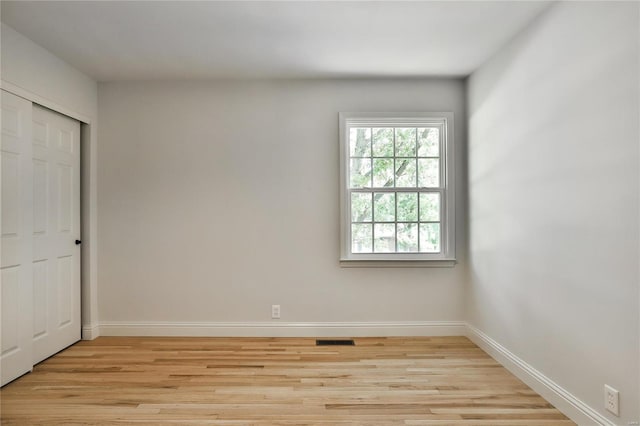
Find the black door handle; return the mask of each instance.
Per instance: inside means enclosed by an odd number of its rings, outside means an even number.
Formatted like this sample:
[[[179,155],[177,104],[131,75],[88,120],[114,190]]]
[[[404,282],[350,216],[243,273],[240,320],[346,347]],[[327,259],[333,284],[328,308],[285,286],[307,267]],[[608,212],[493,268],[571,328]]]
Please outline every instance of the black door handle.
[[[80,245],[81,244],[81,240],[77,240],[76,238],[75,243],[76,245]]]

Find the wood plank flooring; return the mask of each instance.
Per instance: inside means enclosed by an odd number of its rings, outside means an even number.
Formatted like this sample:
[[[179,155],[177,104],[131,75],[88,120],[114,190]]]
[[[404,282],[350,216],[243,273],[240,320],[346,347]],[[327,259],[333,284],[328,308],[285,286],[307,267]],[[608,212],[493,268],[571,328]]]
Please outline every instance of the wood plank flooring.
[[[462,337],[400,338],[355,338],[355,346],[315,346],[315,340],[308,338],[148,338],[101,337],[93,341],[82,341],[36,366],[34,371],[1,389],[1,425],[101,425],[106,424],[157,425],[162,424],[269,425],[574,425],[571,421],[466,338]]]

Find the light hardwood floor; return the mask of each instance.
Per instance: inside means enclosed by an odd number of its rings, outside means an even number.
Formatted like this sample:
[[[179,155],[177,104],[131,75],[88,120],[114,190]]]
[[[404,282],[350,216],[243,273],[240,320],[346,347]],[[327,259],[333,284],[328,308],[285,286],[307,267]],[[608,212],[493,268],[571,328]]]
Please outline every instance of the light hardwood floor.
[[[353,347],[316,347],[314,338],[137,338],[102,337],[92,341],[82,341],[36,366],[33,372],[4,387],[0,392],[2,425],[192,424],[249,425],[528,425],[574,425],[566,417],[466,338],[462,337],[400,338],[357,338]]]

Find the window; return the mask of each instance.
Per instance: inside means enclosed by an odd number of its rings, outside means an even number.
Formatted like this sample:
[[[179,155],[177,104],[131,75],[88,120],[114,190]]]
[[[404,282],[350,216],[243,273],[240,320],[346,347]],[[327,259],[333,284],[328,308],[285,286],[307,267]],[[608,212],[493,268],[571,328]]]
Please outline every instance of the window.
[[[344,266],[375,265],[377,261],[383,261],[383,266],[407,265],[452,266],[455,258],[453,163],[453,113],[418,113],[396,114],[374,113],[340,113],[341,201],[341,260]]]

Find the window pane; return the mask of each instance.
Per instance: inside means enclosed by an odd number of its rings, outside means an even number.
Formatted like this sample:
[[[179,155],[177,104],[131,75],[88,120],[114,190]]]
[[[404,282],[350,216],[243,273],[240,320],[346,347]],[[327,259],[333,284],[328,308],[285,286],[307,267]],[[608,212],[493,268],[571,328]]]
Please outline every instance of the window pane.
[[[374,193],[374,221],[379,222],[388,222],[395,221],[395,193]]]
[[[420,221],[440,221],[440,195],[437,193],[420,193]]]
[[[352,253],[372,253],[372,224],[352,224]]]
[[[409,157],[416,156],[416,128],[396,128],[396,139],[395,144],[396,156],[401,157]]]
[[[440,172],[439,167],[439,159],[418,159],[418,187],[439,187],[439,176]]]
[[[398,200],[397,211],[397,220],[399,221],[414,222],[418,220],[418,193],[397,193]]]
[[[396,187],[416,187],[416,162],[415,158],[398,158],[395,165],[396,167]]]
[[[371,187],[371,159],[350,159],[350,187],[354,188]]]
[[[397,252],[418,252],[418,238],[417,225],[416,223],[404,224],[397,224]]]
[[[418,128],[418,156],[435,157],[439,156],[439,128]]]
[[[350,157],[369,157],[371,154],[371,128],[350,128]]]
[[[375,238],[374,241],[374,252],[395,252],[395,224],[375,224],[374,227]]]
[[[440,223],[427,223],[425,224],[420,224],[420,252],[424,252],[435,253],[440,252]]]
[[[374,128],[372,137],[373,151],[373,157],[393,157],[394,150],[393,143],[393,128]]]
[[[393,159],[383,159],[373,158],[373,183],[374,187],[392,187],[394,183],[393,164]]]
[[[352,222],[372,222],[372,193],[352,193],[351,198],[351,206]]]

